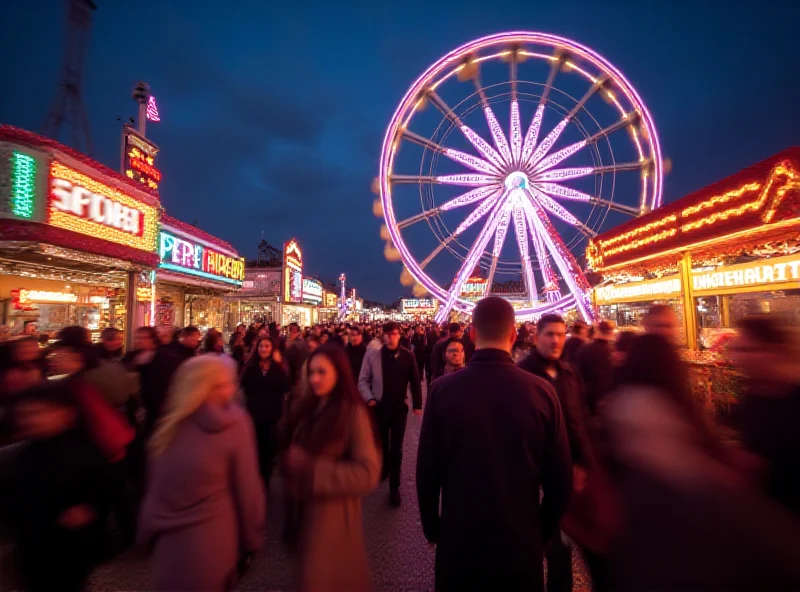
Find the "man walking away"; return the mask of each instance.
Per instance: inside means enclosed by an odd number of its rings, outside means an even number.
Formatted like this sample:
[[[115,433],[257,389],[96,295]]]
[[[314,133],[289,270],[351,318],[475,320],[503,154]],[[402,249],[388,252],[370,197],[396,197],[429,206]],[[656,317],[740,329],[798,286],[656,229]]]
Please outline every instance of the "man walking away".
[[[553,314],[542,316],[537,325],[535,349],[524,359],[518,363],[518,367],[547,381],[556,391],[563,413],[572,456],[574,484],[576,488],[583,488],[587,478],[587,472],[594,468],[594,459],[588,433],[586,427],[587,412],[579,376],[571,367],[560,360],[566,343],[566,324],[560,316]],[[571,546],[563,535],[557,533],[546,550],[548,570],[547,581],[547,592],[571,592],[573,588],[572,555]]]
[[[474,308],[472,334],[476,349],[468,367],[435,380],[431,385],[421,431],[417,462],[417,491],[423,531],[429,542],[436,545],[435,588],[442,591],[457,590],[543,591],[543,546],[556,532],[572,491],[572,470],[568,440],[560,406],[552,385],[514,366],[510,352],[516,336],[514,310],[506,300],[491,296],[480,301]]]
[[[581,347],[588,342],[588,327],[585,322],[578,320],[573,324],[570,338],[566,341],[561,359],[565,362],[574,362]]]
[[[595,326],[594,340],[579,349],[576,361],[576,365],[586,390],[586,399],[591,415],[596,416],[600,400],[612,390],[614,379],[614,370],[612,360],[612,355],[614,347],[614,324],[608,321],[601,321]]]
[[[428,384],[430,381],[430,368],[428,367],[427,342],[426,334],[422,325],[417,325],[414,334],[411,339],[412,350],[415,356],[421,379],[424,371]]]
[[[390,503],[397,508],[401,504],[400,485],[403,444],[408,413],[407,393],[410,386],[412,396],[414,415],[422,415],[422,394],[419,374],[413,354],[410,350],[400,347],[400,326],[393,321],[383,325],[385,344],[379,349],[368,350],[364,359],[359,376],[359,391],[366,402],[374,411],[381,437],[383,453],[383,468],[382,479],[390,478]]]

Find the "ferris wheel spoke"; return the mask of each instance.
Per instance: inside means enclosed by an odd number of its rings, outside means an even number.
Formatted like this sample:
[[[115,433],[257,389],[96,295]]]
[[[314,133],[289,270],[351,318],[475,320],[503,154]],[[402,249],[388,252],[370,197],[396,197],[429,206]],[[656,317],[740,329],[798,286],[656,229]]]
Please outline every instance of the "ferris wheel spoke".
[[[434,152],[443,154],[455,162],[462,164],[473,170],[489,174],[500,174],[500,169],[495,165],[476,156],[453,149],[444,147],[430,139],[426,138],[408,130],[403,130],[402,135],[403,138],[422,146]]]
[[[576,306],[581,315],[586,319],[591,319],[593,315],[589,303],[587,293],[589,286],[573,255],[568,250],[548,219],[541,207],[528,200],[522,201],[528,213],[528,218],[542,239],[543,243],[549,251],[565,282],[575,297]]]
[[[552,181],[561,181],[583,177],[600,171],[600,168],[590,167],[579,167],[575,168],[553,169],[534,175],[533,182]]]
[[[499,256],[492,255],[492,258],[489,271],[488,273],[486,286],[484,289],[482,297],[486,297],[490,294],[492,290],[493,280],[496,270],[499,259]]]
[[[637,113],[628,113],[615,123],[600,130],[586,139],[587,144],[595,142],[602,137],[607,136],[621,129],[631,126],[636,126],[639,116]]]
[[[515,164],[519,162],[523,143],[520,115],[518,102],[515,97],[511,102],[510,111],[510,131],[512,158],[512,162]]]
[[[500,154],[468,126],[464,124],[460,118],[435,91],[429,90],[428,96],[432,104],[446,117],[456,126],[459,128],[466,138],[484,158],[497,166],[501,167],[505,164]]]
[[[540,236],[533,223],[529,220],[528,225],[530,229],[535,252],[544,284],[544,291],[549,302],[555,301],[561,298],[560,288],[558,286],[558,279],[549,262],[546,249]],[[526,209],[526,219],[529,217]]]
[[[563,61],[561,57],[557,57],[557,59],[552,60],[550,70],[536,110],[532,121],[527,131],[522,149],[520,162],[524,163],[528,162],[533,153],[537,143],[545,108],[557,73]]]
[[[420,268],[424,270],[425,267],[439,254],[456,238],[455,235],[451,235],[441,242],[425,259],[420,262]]]
[[[538,299],[538,293],[537,289],[528,247],[528,230],[522,205],[518,204],[514,209],[514,217],[515,231],[526,283],[531,304],[534,304]],[[517,199],[526,199],[526,196],[522,195]]]
[[[398,221],[396,225],[398,229],[403,229],[414,224],[423,220],[426,220],[440,212],[440,208],[438,207],[424,211],[421,213],[410,217],[400,221]]]
[[[479,74],[477,70],[473,77],[473,81],[476,87],[488,126],[497,151],[503,160],[504,164],[508,165],[511,164],[511,151],[508,142],[502,129],[489,103],[481,83]]]
[[[499,177],[494,175],[472,174],[455,174],[453,175],[446,175],[434,177],[436,183],[464,186],[477,186],[494,185],[499,182]]]
[[[500,200],[499,191],[498,195],[492,198],[486,199],[480,203],[476,209],[457,227],[453,234],[456,237],[473,225],[490,211]]]
[[[630,171],[640,171],[650,166],[650,160],[641,160],[633,162],[614,164],[592,169],[596,173],[600,173]],[[540,176],[537,175],[537,180],[544,180],[543,177],[549,173],[554,171],[549,171]],[[550,180],[563,180],[563,178],[558,179],[547,179]],[[566,171],[570,169],[562,169]]]
[[[556,202],[549,196],[535,188],[531,188],[529,194],[531,200],[535,202],[549,212],[577,229],[588,237],[593,238],[597,233],[580,221],[572,214],[562,206]]]
[[[494,207],[488,220],[480,232],[473,245],[467,254],[459,270],[450,291],[447,301],[438,313],[437,319],[444,320],[447,316],[456,300],[459,296],[464,284],[477,264],[492,235],[495,231],[499,223],[501,210],[504,206],[504,200],[496,200],[493,203]]]
[[[554,183],[542,183],[534,182],[533,186],[540,191],[554,198],[562,198],[576,201],[580,201],[602,206],[619,212],[634,216],[638,216],[640,212],[638,208],[621,204],[608,200],[596,197],[580,191]]]
[[[444,203],[438,207],[438,211],[448,211],[460,207],[474,203],[474,202],[489,198],[502,191],[502,187],[498,184],[494,185],[479,187],[456,197]]]
[[[586,140],[582,140],[567,147],[545,158],[534,165],[533,175],[543,172],[550,169],[561,162],[574,154],[586,146]]]
[[[436,176],[403,175],[391,175],[388,180],[393,184],[430,184],[437,183]]]

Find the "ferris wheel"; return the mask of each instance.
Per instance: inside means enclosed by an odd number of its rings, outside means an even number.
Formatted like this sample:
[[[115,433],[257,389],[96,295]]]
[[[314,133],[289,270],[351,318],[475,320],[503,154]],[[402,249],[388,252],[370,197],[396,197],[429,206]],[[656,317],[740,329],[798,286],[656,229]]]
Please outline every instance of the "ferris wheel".
[[[661,151],[653,119],[635,89],[615,67],[597,53],[569,39],[536,32],[511,32],[484,37],[466,44],[441,58],[411,85],[394,114],[383,141],[378,186],[389,248],[396,249],[411,277],[442,303],[436,320],[445,321],[451,310],[470,311],[478,298],[492,294],[496,284],[513,303],[519,320],[574,308],[586,320],[594,318],[587,292],[589,285],[572,252],[616,219],[641,215],[661,205],[663,175]],[[481,278],[477,295],[474,289],[474,277]],[[513,278],[502,284],[501,276]]]

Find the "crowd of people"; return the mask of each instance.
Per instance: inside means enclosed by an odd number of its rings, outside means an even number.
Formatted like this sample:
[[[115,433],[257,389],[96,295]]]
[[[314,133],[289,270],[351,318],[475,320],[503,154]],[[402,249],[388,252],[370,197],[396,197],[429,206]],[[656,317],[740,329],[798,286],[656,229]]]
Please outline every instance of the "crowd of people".
[[[436,551],[436,590],[573,590],[573,548],[585,558],[595,590],[791,590],[800,588],[800,356],[791,331],[769,317],[746,317],[728,351],[747,378],[748,390],[726,427],[718,425],[691,396],[687,367],[679,355],[677,317],[669,306],[652,306],[639,333],[620,331],[609,321],[571,324],[555,314],[518,326],[510,303],[492,296],[477,303],[470,324],[337,324],[313,326],[240,325],[226,342],[217,330],[136,328],[131,351],[124,351],[121,331],[106,328],[95,345],[82,327],[65,327],[52,345],[27,337],[7,343],[0,355],[0,448],[4,527],[13,529],[21,581],[27,590],[83,590],[94,565],[134,544],[149,551],[154,587],[159,590],[232,590],[264,543],[267,502],[283,505],[283,542],[294,551],[298,590],[370,590],[373,586],[363,535],[361,500],[386,481],[389,508],[403,505],[402,457],[408,417],[422,422],[416,464],[416,496],[424,535]]]

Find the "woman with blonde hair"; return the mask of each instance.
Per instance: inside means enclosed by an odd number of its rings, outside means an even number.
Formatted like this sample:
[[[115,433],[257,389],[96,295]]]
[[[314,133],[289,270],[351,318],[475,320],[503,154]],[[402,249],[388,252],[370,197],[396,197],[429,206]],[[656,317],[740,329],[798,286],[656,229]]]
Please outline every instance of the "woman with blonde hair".
[[[164,414],[149,442],[150,461],[148,486],[141,512],[139,542],[153,550],[154,589],[174,591],[187,590],[230,590],[236,581],[243,561],[260,548],[264,541],[265,493],[259,476],[253,425],[247,413],[233,399],[238,389],[235,363],[226,356],[201,356],[183,362],[173,379]]]
[[[378,485],[381,464],[380,449],[368,410],[358,393],[348,359],[340,345],[322,345],[310,355],[307,368],[309,391],[301,403],[297,417],[290,420],[291,444],[281,461],[288,494],[297,506],[299,518],[295,524],[299,553],[297,577],[299,590],[314,590],[359,592],[373,589],[364,545],[362,527],[362,499]]]

